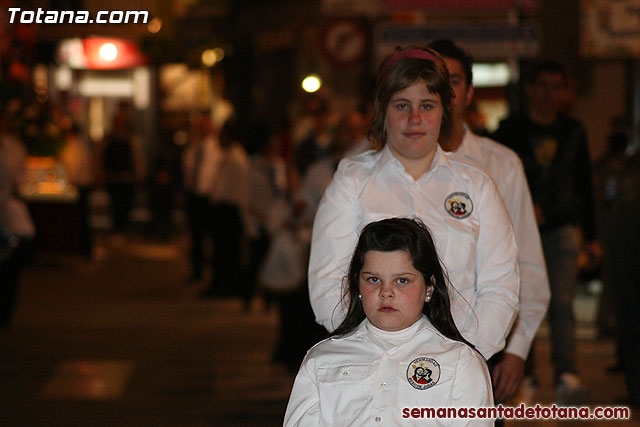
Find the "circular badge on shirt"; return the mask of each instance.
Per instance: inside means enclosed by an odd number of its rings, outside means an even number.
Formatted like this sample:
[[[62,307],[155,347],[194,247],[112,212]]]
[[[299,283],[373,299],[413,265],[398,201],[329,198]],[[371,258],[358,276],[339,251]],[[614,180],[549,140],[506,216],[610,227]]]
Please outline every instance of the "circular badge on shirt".
[[[410,362],[407,371],[407,379],[410,385],[419,390],[424,390],[436,385],[440,377],[440,367],[437,361],[431,358],[425,357],[419,357]]]
[[[445,203],[445,208],[449,214],[455,218],[459,219],[463,219],[468,217],[472,213],[473,209],[473,204],[470,198],[467,193],[461,192],[454,192],[447,197]]]

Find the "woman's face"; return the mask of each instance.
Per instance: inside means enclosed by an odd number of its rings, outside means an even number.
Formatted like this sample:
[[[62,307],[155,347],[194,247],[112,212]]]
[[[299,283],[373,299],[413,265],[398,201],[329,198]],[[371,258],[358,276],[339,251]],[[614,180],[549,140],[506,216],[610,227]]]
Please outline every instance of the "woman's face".
[[[439,94],[434,94],[429,91],[426,85],[422,80],[418,80],[412,85],[395,93],[391,98],[386,110],[385,125],[387,136],[386,142],[390,149],[399,160],[416,160],[427,157],[433,153],[437,145],[443,113],[443,108]]]
[[[405,251],[398,250],[390,252],[372,251],[366,252],[359,279],[359,288],[364,312],[371,323],[378,328],[387,331],[398,331],[413,325],[421,316],[426,296],[434,292],[431,284],[426,285],[422,273],[415,269],[409,254]]]

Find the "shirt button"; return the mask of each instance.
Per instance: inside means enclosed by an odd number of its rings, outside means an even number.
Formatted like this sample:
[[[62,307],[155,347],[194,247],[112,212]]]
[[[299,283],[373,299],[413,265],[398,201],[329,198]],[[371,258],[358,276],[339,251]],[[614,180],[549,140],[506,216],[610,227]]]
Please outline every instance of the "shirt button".
[[[380,382],[380,387],[382,388],[386,387],[387,383],[386,385],[386,382],[382,382],[381,384]]]
[[[376,422],[380,422],[381,421],[381,417],[380,416],[376,416],[375,419]]]

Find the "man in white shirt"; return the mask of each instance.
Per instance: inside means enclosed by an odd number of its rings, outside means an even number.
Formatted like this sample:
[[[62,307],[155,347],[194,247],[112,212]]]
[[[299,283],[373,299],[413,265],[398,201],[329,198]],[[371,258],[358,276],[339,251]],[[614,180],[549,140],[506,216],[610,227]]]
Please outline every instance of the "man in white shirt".
[[[199,294],[201,298],[215,298],[227,295],[243,295],[246,289],[246,270],[242,258],[242,244],[251,221],[248,209],[249,185],[249,162],[247,154],[241,142],[244,138],[240,124],[235,122],[227,122],[220,131],[219,146],[221,153],[221,158],[218,163],[209,196],[209,213],[214,255],[212,266],[213,273],[210,285]]]
[[[209,198],[212,192],[214,182],[222,155],[216,136],[213,131],[209,114],[201,111],[194,119],[191,131],[191,141],[185,149],[182,157],[183,179],[183,184],[186,196],[186,210],[189,228],[191,244],[190,252],[191,272],[190,281],[200,281],[203,277],[204,247],[204,240],[210,232],[209,221]]]
[[[550,296],[549,286],[540,237],[535,217],[530,193],[521,161],[515,152],[501,144],[487,138],[474,135],[464,123],[464,112],[473,99],[474,91],[472,85],[471,58],[466,52],[449,40],[436,40],[429,45],[442,55],[449,71],[451,84],[456,96],[453,101],[454,119],[453,131],[448,139],[440,139],[440,144],[445,151],[454,152],[480,164],[494,180],[505,203],[513,224],[518,250],[518,262],[520,270],[521,289],[520,294],[520,309],[517,320],[512,329],[504,351],[496,356],[492,374],[494,383],[494,391],[497,402],[507,399],[515,392],[523,377],[525,361],[538,328],[546,313]]]

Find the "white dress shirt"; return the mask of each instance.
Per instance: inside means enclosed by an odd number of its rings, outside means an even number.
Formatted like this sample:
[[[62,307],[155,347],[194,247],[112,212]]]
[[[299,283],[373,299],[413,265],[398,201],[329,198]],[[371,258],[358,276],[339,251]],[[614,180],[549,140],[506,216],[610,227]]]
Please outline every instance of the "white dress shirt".
[[[456,153],[480,164],[494,180],[503,199],[512,221],[518,250],[518,260],[521,286],[518,317],[507,340],[505,351],[526,359],[532,342],[548,307],[550,296],[549,285],[541,242],[530,193],[522,163],[516,153],[507,147],[490,139],[478,136],[466,129],[464,138]]]
[[[493,407],[493,395],[488,370],[482,356],[465,344],[443,337],[424,316],[404,331],[386,332],[376,328],[365,319],[354,332],[344,337],[326,339],[312,348],[307,354],[296,377],[285,415],[284,426],[356,426],[455,425],[492,426],[494,419],[426,419],[403,416],[405,408]],[[416,368],[421,362],[430,369],[427,380],[412,385],[411,380]]]
[[[200,196],[209,196],[212,194],[214,182],[219,169],[223,154],[217,140],[212,136],[206,136],[199,144],[198,142],[189,144],[185,149],[182,159],[184,182],[185,189],[191,193]],[[200,168],[197,172],[193,169]],[[193,182],[196,176],[197,182]]]
[[[339,326],[346,312],[346,307],[340,303],[342,293],[341,284],[361,230],[368,223],[390,217],[418,217],[430,228],[438,253],[448,273],[451,284],[452,315],[460,331],[487,359],[502,349],[517,312],[519,285],[517,250],[510,219],[503,202],[493,181],[481,168],[471,165],[468,160],[456,155],[446,155],[438,145],[428,171],[416,180],[407,173],[400,162],[387,147],[378,152],[369,151],[342,161],[323,197],[314,222],[309,271],[309,287],[310,299],[317,321],[331,331]],[[457,217],[450,209],[449,202],[455,197],[460,197],[465,204],[466,213]]]

